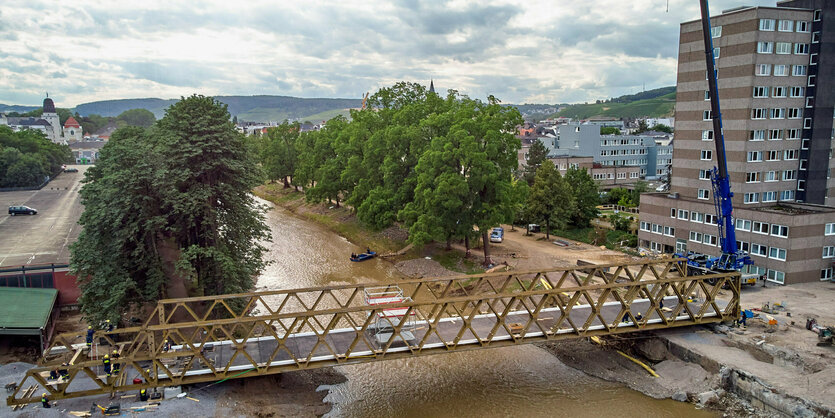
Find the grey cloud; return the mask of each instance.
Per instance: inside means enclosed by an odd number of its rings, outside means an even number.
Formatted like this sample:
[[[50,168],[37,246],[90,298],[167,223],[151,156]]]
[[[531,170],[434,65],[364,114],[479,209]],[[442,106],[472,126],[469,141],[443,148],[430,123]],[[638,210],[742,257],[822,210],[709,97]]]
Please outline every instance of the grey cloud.
[[[146,79],[162,84],[181,87],[193,87],[200,86],[213,81],[217,78],[222,77],[222,72],[214,68],[204,65],[188,62],[173,62],[163,63],[145,61],[141,62],[126,62],[120,63],[121,67],[130,74],[137,78]]]

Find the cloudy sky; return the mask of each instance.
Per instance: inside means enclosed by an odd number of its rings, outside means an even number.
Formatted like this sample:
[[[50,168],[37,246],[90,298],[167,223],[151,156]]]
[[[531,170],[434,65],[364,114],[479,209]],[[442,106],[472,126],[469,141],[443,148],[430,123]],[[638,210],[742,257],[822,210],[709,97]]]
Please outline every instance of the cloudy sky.
[[[61,108],[96,100],[151,97],[173,98],[194,93],[213,95],[246,95],[267,94],[312,97],[358,98],[365,92],[403,80],[428,83],[431,78],[440,89],[454,88],[475,98],[493,94],[506,103],[552,103],[589,101],[674,84],[679,23],[699,18],[698,0],[656,0],[396,1],[353,0],[327,1],[204,1],[2,0],[0,7],[0,104],[40,104],[47,90]],[[712,13],[743,4],[741,0],[715,0],[710,3]],[[775,6],[775,0],[744,0],[745,5]]]

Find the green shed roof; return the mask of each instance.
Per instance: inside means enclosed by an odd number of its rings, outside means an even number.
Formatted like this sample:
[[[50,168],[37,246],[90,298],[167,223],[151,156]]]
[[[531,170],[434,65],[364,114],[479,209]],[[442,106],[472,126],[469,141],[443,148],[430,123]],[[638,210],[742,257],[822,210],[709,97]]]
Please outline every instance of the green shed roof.
[[[45,326],[55,305],[58,293],[57,289],[28,288],[0,287],[0,334],[7,334],[15,329],[41,329]]]

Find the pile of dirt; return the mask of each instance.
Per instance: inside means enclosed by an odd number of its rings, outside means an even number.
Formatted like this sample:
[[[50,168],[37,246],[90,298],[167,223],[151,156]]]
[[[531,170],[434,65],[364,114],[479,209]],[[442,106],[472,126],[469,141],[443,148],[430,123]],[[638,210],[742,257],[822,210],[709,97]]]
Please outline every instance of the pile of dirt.
[[[431,277],[440,277],[451,276],[461,274],[447,269],[435,260],[423,258],[409,260],[402,261],[395,264],[396,269],[401,273],[406,276],[414,278]]]

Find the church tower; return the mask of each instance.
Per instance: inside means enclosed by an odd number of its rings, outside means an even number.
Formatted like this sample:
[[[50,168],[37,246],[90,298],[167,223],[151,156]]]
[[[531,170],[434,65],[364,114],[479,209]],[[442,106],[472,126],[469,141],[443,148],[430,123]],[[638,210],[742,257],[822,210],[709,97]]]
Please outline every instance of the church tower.
[[[434,88],[434,84],[432,79],[431,78],[430,83],[429,92],[432,93],[436,93]]]
[[[47,121],[52,126],[52,132],[47,132],[47,135],[52,142],[63,142],[60,120],[55,108],[54,103],[51,98],[46,97],[43,102],[43,113],[41,118]]]

